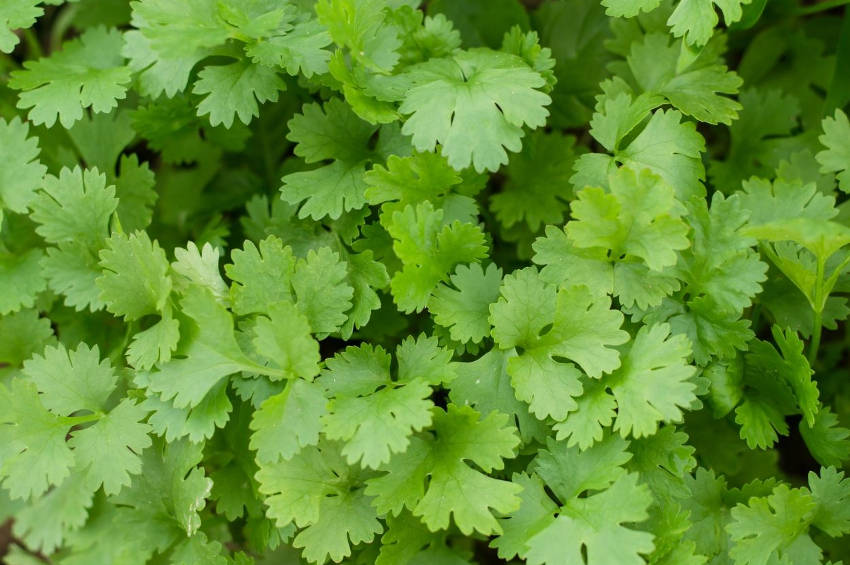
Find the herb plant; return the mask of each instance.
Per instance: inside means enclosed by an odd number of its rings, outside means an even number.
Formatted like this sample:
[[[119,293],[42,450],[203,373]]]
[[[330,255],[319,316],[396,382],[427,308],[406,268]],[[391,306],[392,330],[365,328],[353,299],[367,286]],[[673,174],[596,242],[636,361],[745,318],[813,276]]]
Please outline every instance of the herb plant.
[[[850,294],[850,9],[840,0],[449,0],[228,0],[1,0],[0,19],[0,517],[5,523],[0,551],[9,565],[188,565],[311,564],[442,565],[804,565],[850,563],[850,379],[848,375]]]

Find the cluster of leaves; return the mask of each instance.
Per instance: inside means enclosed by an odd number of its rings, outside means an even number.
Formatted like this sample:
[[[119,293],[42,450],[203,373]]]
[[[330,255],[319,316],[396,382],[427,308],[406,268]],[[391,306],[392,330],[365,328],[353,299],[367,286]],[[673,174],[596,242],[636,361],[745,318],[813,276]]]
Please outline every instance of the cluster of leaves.
[[[14,540],[0,555],[9,565],[238,565],[263,564],[798,565],[850,563],[850,381],[847,376],[850,269],[850,73],[850,17],[836,0],[813,6],[790,0],[430,0],[261,0],[1,0],[0,5],[0,521],[8,521]]]

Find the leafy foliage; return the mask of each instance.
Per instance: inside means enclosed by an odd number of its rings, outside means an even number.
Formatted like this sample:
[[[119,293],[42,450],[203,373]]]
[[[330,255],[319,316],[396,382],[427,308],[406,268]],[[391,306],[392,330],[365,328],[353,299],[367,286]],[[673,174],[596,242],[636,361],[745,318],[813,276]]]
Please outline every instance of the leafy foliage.
[[[0,234],[0,526],[0,560],[11,565],[288,565],[336,563],[390,565],[837,565],[850,562],[850,388],[846,374],[850,281],[849,13],[841,1],[685,0],[5,0],[0,1]]]

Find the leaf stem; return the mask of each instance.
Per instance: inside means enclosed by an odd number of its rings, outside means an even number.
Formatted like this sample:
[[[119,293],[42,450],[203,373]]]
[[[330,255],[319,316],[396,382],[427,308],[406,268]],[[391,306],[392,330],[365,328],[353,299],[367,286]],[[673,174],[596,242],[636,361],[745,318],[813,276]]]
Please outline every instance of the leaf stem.
[[[821,339],[822,325],[822,315],[826,300],[823,296],[823,285],[825,261],[819,257],[817,261],[817,266],[813,305],[814,315],[811,340],[809,346],[808,356],[807,356],[810,366],[813,366],[816,359]]]
[[[845,5],[850,4],[850,0],[826,0],[826,1],[802,7],[797,10],[795,15],[809,15],[819,13],[825,11]]]
[[[96,421],[100,419],[104,416],[103,412],[98,411],[93,413],[81,416],[67,417],[61,418],[62,423],[70,426],[74,426]]]

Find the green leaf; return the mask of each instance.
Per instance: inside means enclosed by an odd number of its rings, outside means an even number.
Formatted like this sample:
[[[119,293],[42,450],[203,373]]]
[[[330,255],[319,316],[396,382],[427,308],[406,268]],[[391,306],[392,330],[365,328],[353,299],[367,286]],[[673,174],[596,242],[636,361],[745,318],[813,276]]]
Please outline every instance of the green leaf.
[[[681,50],[677,42],[672,42],[666,33],[653,33],[645,35],[642,42],[633,43],[626,61],[636,81],[643,91],[661,95],[680,111],[702,122],[713,124],[719,123],[730,124],[736,119],[741,108],[739,103],[723,95],[736,95],[743,82],[737,74],[728,70],[722,62],[707,55],[712,50],[706,49],[702,56],[683,69],[678,66]]]
[[[850,429],[840,426],[835,413],[826,406],[821,406],[816,415],[812,426],[808,425],[805,419],[801,420],[798,427],[808,449],[812,456],[823,465],[841,466],[842,462],[850,458]]]
[[[11,53],[19,41],[19,37],[14,32],[18,29],[25,29],[30,27],[35,23],[36,19],[43,14],[43,9],[40,5],[42,0],[13,0],[6,2],[0,8],[0,52],[7,53]]]
[[[29,110],[28,117],[36,125],[52,126],[58,117],[61,124],[68,129],[83,116],[83,110],[90,108],[94,113],[108,112],[117,106],[117,101],[125,98],[131,77],[130,69],[125,66],[121,54],[122,36],[119,31],[98,27],[87,30],[78,38],[65,43],[63,49],[46,58],[25,62],[23,70],[14,71],[9,82],[9,87],[21,91],[17,107]]]
[[[281,369],[284,378],[303,378],[309,380],[319,373],[318,365],[320,360],[318,343],[311,336],[308,320],[291,303],[281,302],[270,305],[267,316],[258,317],[253,330],[253,343],[256,351]],[[274,375],[275,380],[280,377]]]
[[[244,124],[249,124],[252,118],[259,116],[257,103],[276,102],[278,98],[278,92],[285,89],[285,83],[268,67],[239,62],[217,66],[207,66],[201,71],[193,89],[194,94],[206,95],[198,107],[198,116],[209,115],[210,122],[214,127],[222,124],[227,128],[231,127],[235,114]]]
[[[540,515],[537,526],[524,534],[520,554],[529,563],[558,565],[586,561],[589,565],[609,563],[643,563],[640,554],[649,554],[653,550],[652,534],[627,528],[623,523],[641,522],[650,516],[647,511],[652,501],[649,489],[638,482],[638,474],[626,473],[622,466],[631,456],[626,449],[629,444],[618,437],[611,437],[583,452],[550,440],[546,449],[540,451],[533,464],[535,471],[557,497],[560,503],[557,518],[550,513],[545,519]]]
[[[41,267],[41,262],[45,254],[40,249],[33,249],[15,256],[0,256],[0,286],[6,291],[0,294],[0,314],[4,315],[18,311],[22,308],[30,308],[35,305],[36,296],[47,288],[47,281]]]
[[[847,504],[850,497],[850,479],[845,478],[844,472],[837,470],[833,467],[821,467],[820,476],[811,471],[808,476],[808,480],[812,496],[817,505],[813,521],[816,527],[832,537],[838,537],[850,532],[850,508]]]
[[[100,298],[106,305],[107,310],[128,320],[134,320],[149,314],[162,312],[165,308],[171,292],[172,284],[169,274],[169,265],[164,252],[155,241],[151,242],[147,232],[139,231],[128,236],[121,233],[114,233],[106,242],[106,247],[100,253],[100,264],[104,270],[103,274],[97,279],[96,283],[101,292]]]
[[[438,286],[429,302],[429,311],[433,314],[435,323],[450,329],[451,339],[464,343],[471,341],[477,343],[490,334],[489,313],[489,305],[497,301],[502,275],[501,270],[491,263],[485,271],[478,263],[469,265],[459,265],[450,277],[453,288],[444,284]]]
[[[79,410],[87,410],[93,412],[102,412],[106,407],[106,402],[114,389],[118,378],[108,360],[101,361],[99,349],[95,346],[91,348],[81,343],[76,349],[70,351],[62,345],[46,347],[42,355],[36,355],[24,363],[23,374],[34,383],[40,394],[40,402],[49,410],[60,415],[70,415]]]
[[[394,212],[387,230],[393,239],[393,250],[405,266],[391,278],[391,287],[394,299],[403,312],[420,311],[427,306],[432,291],[439,282],[447,280],[451,271],[459,264],[473,262],[485,256],[487,250],[483,232],[479,226],[458,221],[448,224],[443,223],[444,213],[442,209],[436,209],[427,201],[414,207],[408,204],[403,210]]]
[[[651,534],[627,528],[623,523],[644,521],[648,516],[647,509],[652,501],[647,487],[637,484],[637,475],[631,474],[620,478],[606,490],[584,499],[577,499],[570,502],[565,510],[549,525],[530,539],[525,556],[529,565],[565,565],[583,561],[590,565],[602,565],[608,563],[639,565],[645,561],[640,555],[650,553],[654,547]]]
[[[8,390],[5,386],[0,389],[0,402],[4,408],[0,420],[4,425],[2,431],[7,446],[4,450],[4,459],[0,468],[0,476],[4,487],[12,498],[28,499],[42,494],[52,485],[58,485],[68,478],[75,458],[66,441],[66,435],[70,426],[64,419],[48,411],[40,402],[37,390],[33,383],[15,378]]]
[[[0,179],[0,226],[2,226],[2,212],[3,208],[19,213],[24,213],[36,195],[36,190],[40,187],[47,168],[38,161],[40,151],[37,138],[28,136],[30,126],[17,117],[9,121],[0,118]]]
[[[609,256],[616,258],[635,257],[643,260],[650,269],[657,271],[675,264],[677,259],[676,251],[687,248],[689,244],[687,237],[688,226],[679,218],[686,211],[676,199],[673,188],[647,170],[636,172],[625,166],[609,176],[610,194],[599,188],[586,188],[579,192],[571,205],[573,218],[564,229],[577,248],[601,247],[607,249]]]
[[[836,109],[834,118],[828,116],[824,118],[822,125],[824,132],[818,139],[825,148],[816,154],[816,159],[821,165],[821,172],[835,173],[839,188],[845,192],[850,192],[850,149],[850,144],[847,140],[850,135],[850,122],[844,112],[840,109]]]
[[[669,324],[643,326],[632,341],[630,349],[623,355],[621,367],[605,380],[617,402],[617,414],[613,429],[624,437],[631,435],[637,438],[656,434],[659,422],[680,422],[683,416],[683,410],[689,407],[696,399],[696,385],[691,379],[696,372],[696,368],[686,363],[691,351],[689,340],[682,334],[671,336]]]
[[[144,95],[155,98],[164,92],[169,98],[185,88],[193,67],[204,58],[212,54],[212,48],[224,44],[231,31],[219,14],[216,0],[191,0],[177,4],[164,0],[140,0],[132,4],[132,24],[134,28],[126,33],[121,54],[129,59],[129,68],[139,74],[140,90]]]
[[[311,330],[320,335],[332,333],[338,330],[348,318],[347,313],[352,306],[353,288],[347,281],[348,274],[346,262],[340,260],[339,255],[326,246],[317,250],[310,250],[305,258],[297,261],[294,273],[290,279],[294,292],[298,309],[306,316]]]
[[[115,187],[106,185],[106,176],[95,169],[82,170],[78,167],[71,170],[63,167],[58,177],[49,175],[44,178],[43,189],[31,203],[31,218],[40,225],[35,229],[47,242],[55,244],[66,243],[84,245],[93,250],[99,249],[107,236],[110,217],[119,203],[115,197]]]
[[[734,542],[729,554],[737,564],[745,565],[767,563],[770,559],[796,563],[817,563],[821,561],[822,551],[809,536],[807,530],[817,505],[809,492],[803,489],[792,489],[785,485],[778,485],[768,497],[751,498],[746,505],[740,503],[731,510],[732,520],[726,528]]]
[[[259,242],[259,247],[250,241],[245,241],[243,249],[234,249],[231,254],[231,264],[226,264],[224,268],[226,275],[235,282],[231,285],[230,292],[235,312],[242,315],[257,312],[263,312],[268,305],[278,302],[292,300],[292,293],[289,282],[294,271],[295,259],[289,246],[284,247],[282,241],[277,237],[272,235]]]
[[[704,45],[711,37],[719,20],[715,10],[715,5],[723,14],[724,23],[728,26],[740,20],[743,14],[742,5],[749,4],[751,0],[680,0],[667,22],[674,36],[679,37],[683,36],[688,43],[698,46]]]
[[[412,68],[407,74],[414,86],[405,93],[400,112],[409,116],[401,132],[412,136],[413,145],[420,151],[434,151],[438,142],[451,167],[459,170],[471,165],[479,172],[497,170],[500,165],[507,163],[507,150],[514,152],[521,150],[524,124],[534,128],[542,126],[548,113],[545,108],[552,100],[540,90],[545,84],[545,79],[530,68],[518,57],[485,49],[459,51],[450,58],[434,59]],[[475,126],[481,123],[488,123],[488,130],[481,130]]]
[[[5,363],[11,366],[18,366],[23,362],[42,350],[54,340],[54,333],[48,318],[39,316],[38,312],[33,309],[26,309],[7,316],[0,317],[0,335],[4,335],[4,340],[0,344],[0,363]]]
[[[104,492],[108,495],[117,494],[121,488],[130,484],[131,476],[141,472],[142,466],[139,454],[151,445],[149,434],[151,427],[142,421],[147,415],[147,410],[130,400],[124,400],[93,426],[72,433],[69,445],[73,448],[76,462],[81,469],[85,469],[96,487],[102,484]]]
[[[392,70],[399,58],[398,49],[401,45],[399,30],[387,20],[387,3],[381,0],[320,0],[316,6],[316,12],[321,23],[328,27],[328,31],[336,44],[348,48],[353,57],[368,68],[385,72]]]
[[[574,398],[581,394],[580,372],[573,364],[559,362],[556,357],[573,361],[590,376],[596,378],[619,367],[619,353],[610,346],[626,343],[629,334],[620,329],[623,319],[620,313],[610,309],[610,298],[597,296],[584,287],[572,287],[558,290],[542,281],[534,270],[526,269],[505,277],[501,291],[502,297],[491,308],[491,321],[494,340],[502,350],[521,346],[523,353],[509,361],[508,371],[518,398],[530,403],[531,411],[541,419],[549,416],[561,421],[576,405]],[[545,327],[552,325],[550,329],[542,333]]]
[[[289,459],[298,453],[301,449],[318,443],[321,429],[321,418],[325,413],[327,400],[323,395],[320,387],[301,379],[295,379],[290,382],[284,391],[265,400],[253,414],[250,426],[254,433],[251,434],[250,447],[257,452],[257,458],[260,463],[272,463],[280,459]]]
[[[500,191],[491,196],[490,209],[506,229],[523,222],[533,231],[537,231],[542,225],[551,224],[560,225],[568,208],[567,201],[571,195],[567,188],[574,161],[581,149],[572,137],[535,130],[523,144],[522,150],[511,158],[504,170],[507,180]]]
[[[292,542],[295,547],[304,549],[304,557],[312,563],[323,563],[328,557],[337,562],[351,554],[351,546],[370,541],[384,529],[355,475],[351,474],[341,455],[333,444],[306,447],[291,459],[261,466],[257,474],[261,492],[267,495],[268,515],[281,527],[294,522],[301,530]]]
[[[483,419],[472,408],[449,405],[447,413],[437,407],[433,409],[433,434],[412,443],[406,452],[395,456],[385,468],[387,474],[370,480],[366,492],[376,497],[376,507],[398,513],[405,505],[433,531],[447,528],[452,514],[458,528],[467,535],[474,530],[484,534],[497,533],[501,530],[490,509],[503,513],[516,509],[520,502],[517,496],[521,486],[493,478],[470,467],[466,461],[473,463],[485,472],[502,468],[504,459],[512,457],[519,440],[512,427],[508,426],[505,415],[495,412]],[[429,475],[431,479],[426,489],[423,483]]]
[[[266,368],[255,363],[246,357],[237,343],[233,328],[233,320],[231,314],[217,302],[209,292],[199,287],[191,287],[181,302],[182,309],[193,320],[195,328],[191,339],[184,349],[178,349],[181,357],[160,365],[159,370],[147,375],[150,390],[161,395],[163,401],[173,400],[175,408],[189,408],[198,406],[208,394],[222,379],[241,371],[259,372],[278,376],[283,375],[275,370]]]

